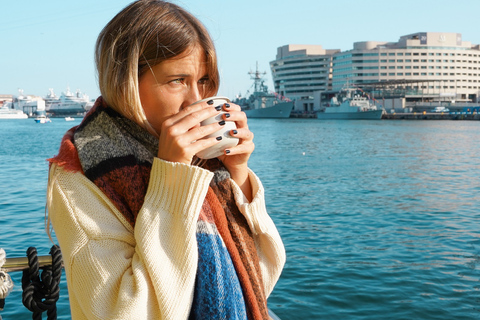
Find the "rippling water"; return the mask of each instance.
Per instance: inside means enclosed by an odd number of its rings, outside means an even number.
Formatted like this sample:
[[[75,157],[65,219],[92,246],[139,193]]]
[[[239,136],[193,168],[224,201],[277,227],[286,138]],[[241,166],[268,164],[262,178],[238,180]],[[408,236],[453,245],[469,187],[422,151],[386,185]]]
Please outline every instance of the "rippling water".
[[[268,209],[278,228],[287,250],[287,265],[269,301],[269,306],[281,319],[480,319],[480,313],[480,169],[478,158],[480,147],[480,122],[452,121],[324,121],[313,119],[263,120],[253,119],[248,122],[255,135],[256,149],[249,163],[265,184]],[[9,257],[24,256],[28,246],[36,246],[41,255],[47,254],[51,245],[44,231],[44,210],[47,170],[45,159],[56,153],[62,134],[73,124],[60,118],[42,126],[29,120],[4,120],[0,122],[0,231],[0,247],[5,248]],[[28,319],[32,316],[21,304],[21,275],[17,273],[15,291],[7,298],[3,319]],[[66,285],[64,277],[59,308],[59,319],[70,319]]]

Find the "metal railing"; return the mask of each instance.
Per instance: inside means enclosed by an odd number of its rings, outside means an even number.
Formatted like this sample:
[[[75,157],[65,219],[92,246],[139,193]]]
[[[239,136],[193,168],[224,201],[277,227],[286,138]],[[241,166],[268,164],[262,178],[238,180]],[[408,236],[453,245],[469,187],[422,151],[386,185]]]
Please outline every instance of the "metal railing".
[[[8,273],[16,271],[20,271],[25,270],[29,268],[28,259],[27,257],[21,257],[17,258],[7,258],[5,263],[4,264],[0,269]],[[39,268],[45,267],[51,265],[52,265],[52,258],[49,254],[48,256],[38,256],[38,260]]]

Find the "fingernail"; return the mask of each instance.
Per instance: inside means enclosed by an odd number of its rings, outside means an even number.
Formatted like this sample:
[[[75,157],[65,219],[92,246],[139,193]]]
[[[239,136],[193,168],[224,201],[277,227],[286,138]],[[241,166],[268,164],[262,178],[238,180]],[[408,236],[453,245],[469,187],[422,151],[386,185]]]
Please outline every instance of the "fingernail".
[[[230,114],[229,113],[225,113],[225,118],[229,118],[230,116]]]
[[[236,130],[234,130],[232,131],[234,135],[238,133],[238,131]]]
[[[216,140],[220,141],[221,139],[222,141],[222,136],[218,136],[217,138],[216,136]]]
[[[222,106],[217,106],[214,108],[218,111],[220,111],[222,108]]]
[[[209,105],[211,105],[215,102],[212,100],[211,100],[207,101],[208,106]]]
[[[226,108],[229,108],[230,106],[230,104],[228,103],[226,103],[224,104]]]
[[[230,152],[230,150],[225,150],[225,154],[229,154]]]
[[[219,125],[223,126],[223,124],[224,126],[226,122],[223,120],[219,122]]]

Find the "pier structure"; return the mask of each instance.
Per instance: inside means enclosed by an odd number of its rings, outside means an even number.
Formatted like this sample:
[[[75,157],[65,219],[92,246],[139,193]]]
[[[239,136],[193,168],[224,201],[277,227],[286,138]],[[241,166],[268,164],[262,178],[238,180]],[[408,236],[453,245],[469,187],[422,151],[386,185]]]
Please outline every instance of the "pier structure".
[[[374,41],[355,42],[351,50],[324,49],[320,46],[306,45],[287,45],[278,48],[276,59],[270,62],[275,91],[295,101],[295,110],[299,112],[318,111],[322,110],[325,96],[339,91],[348,84],[371,92],[377,100],[380,96],[386,102],[386,109],[398,110],[400,103],[405,112],[427,111],[434,104],[450,104],[451,108],[458,110],[480,104],[480,45],[465,41],[460,33],[419,32],[402,36],[397,42]]]

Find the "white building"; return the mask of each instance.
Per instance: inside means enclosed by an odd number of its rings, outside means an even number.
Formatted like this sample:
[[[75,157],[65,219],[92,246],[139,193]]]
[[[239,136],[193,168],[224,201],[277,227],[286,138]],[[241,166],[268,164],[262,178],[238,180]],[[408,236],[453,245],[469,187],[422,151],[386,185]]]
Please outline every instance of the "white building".
[[[332,90],[339,90],[347,83],[361,85],[365,83],[406,80],[406,82],[419,81],[416,88],[420,93],[431,96],[456,96],[456,100],[477,101],[480,88],[480,47],[463,40],[461,34],[454,33],[421,32],[400,37],[400,41],[392,43],[368,41],[355,43],[352,50],[334,54],[333,61]]]
[[[296,101],[294,110],[301,111],[313,111],[314,105],[313,100],[314,92],[331,90],[332,60],[333,54],[341,50],[325,50],[319,45],[291,45],[280,46],[277,50],[276,60],[270,62],[275,91],[281,95]]]
[[[318,92],[337,91],[347,84],[361,86],[385,83],[385,88],[402,86],[403,92],[411,92],[412,96],[437,100],[447,97],[453,101],[467,101],[476,102],[480,101],[480,45],[472,45],[469,41],[462,41],[462,35],[458,33],[420,32],[400,37],[398,42],[363,41],[354,43],[353,49],[341,52],[337,50],[324,50],[321,46],[289,45],[278,48],[276,60],[270,62],[275,90],[290,99],[305,99],[309,97],[314,100],[314,109],[319,109],[317,102]]]

